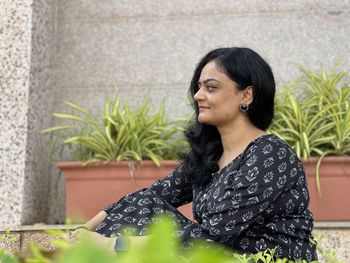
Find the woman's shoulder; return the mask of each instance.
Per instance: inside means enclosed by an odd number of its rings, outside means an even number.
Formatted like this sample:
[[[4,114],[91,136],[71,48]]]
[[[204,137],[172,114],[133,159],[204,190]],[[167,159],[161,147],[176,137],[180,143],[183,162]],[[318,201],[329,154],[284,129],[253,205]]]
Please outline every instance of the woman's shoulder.
[[[281,157],[284,156],[292,156],[297,157],[296,154],[289,144],[277,136],[273,134],[266,134],[257,138],[250,143],[250,147],[248,148],[246,153],[248,156],[253,154],[266,155],[276,155]]]
[[[275,175],[279,183],[289,181],[293,185],[296,181],[300,184],[304,184],[304,169],[302,164],[297,155],[290,146],[286,142],[275,135],[271,134],[267,134],[256,139],[251,145],[246,156],[241,162],[241,166],[248,170],[252,174],[263,171],[264,175],[264,181],[269,181],[269,176]]]

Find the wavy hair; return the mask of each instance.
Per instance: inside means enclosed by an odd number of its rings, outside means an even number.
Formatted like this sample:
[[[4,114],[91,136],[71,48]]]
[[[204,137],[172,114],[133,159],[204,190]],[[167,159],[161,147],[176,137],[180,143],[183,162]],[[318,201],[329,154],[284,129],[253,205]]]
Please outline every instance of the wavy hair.
[[[206,64],[211,61],[215,61],[222,71],[232,80],[238,84],[236,88],[243,90],[249,86],[253,86],[253,102],[249,105],[248,116],[250,121],[258,128],[262,130],[266,130],[272,122],[274,111],[274,105],[275,83],[273,74],[271,68],[259,54],[248,48],[231,47],[233,48],[219,48],[211,51],[202,58],[195,69],[188,92],[195,112],[193,122],[186,130],[185,135],[189,143],[191,151],[183,157],[184,161],[184,167],[187,175],[191,177],[194,184],[205,185],[211,178],[212,173],[219,170],[217,163],[223,152],[223,148],[220,135],[218,129],[214,126],[200,123],[198,120],[199,109],[198,104],[194,99],[194,95],[198,90],[198,83],[202,70]]]

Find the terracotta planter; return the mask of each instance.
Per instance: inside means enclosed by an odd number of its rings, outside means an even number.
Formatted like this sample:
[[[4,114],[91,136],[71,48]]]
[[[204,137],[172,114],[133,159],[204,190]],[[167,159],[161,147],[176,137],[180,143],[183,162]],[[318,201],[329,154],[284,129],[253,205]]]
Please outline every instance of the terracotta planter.
[[[73,219],[74,222],[82,222],[96,214],[102,208],[111,203],[115,202],[123,196],[135,190],[135,188],[131,180],[128,162],[116,162],[102,163],[84,166],[82,162],[61,162],[57,164],[57,167],[64,171],[64,176],[66,180],[66,201],[67,217]],[[310,209],[313,213],[316,221],[350,221],[350,211],[348,203],[350,199],[350,156],[342,157],[327,157],[323,159],[320,169],[320,177],[322,197],[318,195],[316,184],[315,169],[318,158],[314,157],[310,158],[310,162],[304,161],[303,163],[306,171],[310,194]],[[140,189],[148,186],[156,180],[163,178],[171,172],[177,165],[179,161],[163,161],[160,168],[156,166],[150,161],[144,161],[142,170],[135,173],[135,179],[136,189]],[[192,209],[190,204],[179,208],[188,218],[192,219]]]
[[[343,156],[341,157],[326,157],[322,160],[320,168],[320,181],[322,197],[319,196],[316,185],[316,177],[315,175],[317,158],[311,158],[309,162],[303,162],[306,171],[310,194],[310,210],[313,212],[315,220],[320,221],[350,221],[350,209],[349,205],[350,195],[350,156]]]
[[[117,162],[108,162],[95,163],[84,167],[82,162],[60,162],[56,166],[63,171],[66,182],[66,206],[67,218],[70,218],[74,223],[83,222],[95,215],[103,208],[108,205],[115,202],[127,194],[139,189],[147,187],[157,180],[163,178],[170,173],[180,163],[177,161],[161,161],[161,167],[157,167],[152,161],[143,161],[143,168],[135,170],[135,180],[133,184],[131,177],[128,161],[121,161]],[[185,214],[188,218],[192,218],[192,206],[189,204],[178,209]]]

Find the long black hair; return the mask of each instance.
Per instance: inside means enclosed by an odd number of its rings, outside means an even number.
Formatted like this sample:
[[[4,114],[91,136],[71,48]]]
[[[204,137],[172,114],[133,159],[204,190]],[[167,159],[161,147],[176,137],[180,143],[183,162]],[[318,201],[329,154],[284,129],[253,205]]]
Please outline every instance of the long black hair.
[[[262,130],[266,130],[272,122],[274,111],[274,105],[275,83],[272,71],[270,67],[259,54],[248,48],[232,47],[234,48],[219,48],[211,51],[202,58],[195,69],[189,89],[189,94],[192,105],[195,111],[194,120],[185,133],[191,149],[189,153],[183,157],[185,171],[191,177],[194,184],[204,185],[210,180],[211,174],[219,169],[217,163],[223,152],[223,148],[220,135],[218,129],[214,126],[200,123],[198,120],[199,108],[197,103],[194,99],[194,95],[198,90],[198,83],[202,70],[207,63],[214,61],[229,78],[238,84],[238,89],[243,90],[249,86],[253,86],[253,93],[254,97],[247,113],[250,120],[256,127]]]

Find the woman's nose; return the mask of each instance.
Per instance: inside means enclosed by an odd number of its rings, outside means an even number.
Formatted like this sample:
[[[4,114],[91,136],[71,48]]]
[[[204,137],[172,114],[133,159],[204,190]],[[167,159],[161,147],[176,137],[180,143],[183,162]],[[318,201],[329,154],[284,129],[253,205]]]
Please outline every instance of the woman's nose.
[[[203,99],[203,95],[201,90],[202,90],[200,87],[194,95],[194,99],[195,101],[199,101]]]

